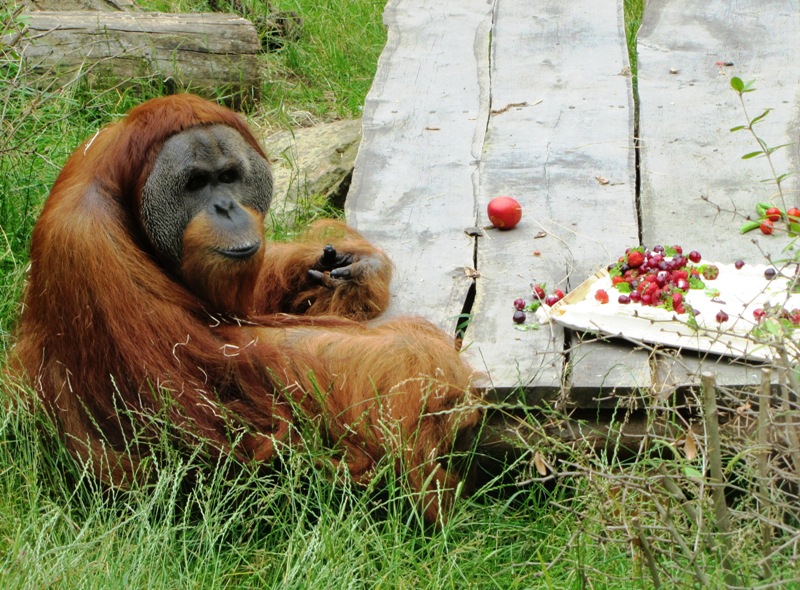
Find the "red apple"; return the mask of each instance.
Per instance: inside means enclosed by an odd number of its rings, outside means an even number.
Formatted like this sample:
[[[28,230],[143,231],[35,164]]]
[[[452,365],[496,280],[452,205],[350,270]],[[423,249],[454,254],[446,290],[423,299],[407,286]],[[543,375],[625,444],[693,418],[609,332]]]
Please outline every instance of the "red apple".
[[[511,197],[505,196],[500,196],[493,199],[489,202],[487,210],[489,219],[494,226],[500,229],[505,230],[515,227],[521,219],[522,213],[520,203]]]

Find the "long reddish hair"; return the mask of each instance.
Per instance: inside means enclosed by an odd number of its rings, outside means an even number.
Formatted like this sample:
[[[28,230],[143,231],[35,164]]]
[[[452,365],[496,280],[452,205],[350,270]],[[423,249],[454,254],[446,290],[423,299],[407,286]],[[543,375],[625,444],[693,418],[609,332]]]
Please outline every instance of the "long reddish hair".
[[[33,232],[30,270],[23,303],[18,342],[12,354],[12,365],[27,373],[45,407],[68,437],[67,444],[76,455],[94,462],[99,474],[120,484],[132,477],[148,446],[133,444],[137,440],[146,440],[151,418],[145,414],[164,412],[183,434],[192,433],[210,443],[210,449],[227,449],[233,436],[244,436],[241,448],[251,455],[265,457],[271,453],[273,437],[285,436],[290,409],[276,399],[269,375],[244,354],[230,355],[226,346],[242,337],[240,333],[217,325],[223,319],[211,317],[200,300],[159,265],[138,224],[140,194],[160,148],[170,136],[195,126],[221,124],[235,128],[261,156],[265,154],[239,114],[191,95],[177,95],[149,101],[133,109],[125,118],[100,130],[73,153],[55,183]],[[278,352],[263,342],[258,345],[262,359],[279,358]],[[243,409],[248,422],[229,419]],[[235,427],[260,433],[235,432]]]

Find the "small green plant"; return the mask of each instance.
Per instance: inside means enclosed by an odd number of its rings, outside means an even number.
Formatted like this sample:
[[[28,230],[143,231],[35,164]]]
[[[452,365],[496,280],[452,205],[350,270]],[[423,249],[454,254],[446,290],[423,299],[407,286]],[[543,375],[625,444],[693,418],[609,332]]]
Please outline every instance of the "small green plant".
[[[787,207],[785,194],[781,183],[792,174],[789,172],[778,174],[771,155],[776,152],[793,144],[782,144],[771,147],[756,131],[756,125],[767,117],[772,109],[768,108],[755,117],[750,117],[743,94],[755,91],[754,80],[745,82],[740,78],[735,76],[730,79],[731,88],[736,92],[739,98],[746,124],[732,127],[730,132],[748,131],[758,144],[759,149],[745,154],[740,158],[746,160],[761,157],[766,158],[772,177],[770,181],[774,182],[777,188],[777,195],[780,200],[780,208],[763,203],[758,203],[756,207],[757,220],[750,220],[741,226],[741,232],[745,233],[758,228],[767,236],[773,232],[774,222],[781,220],[787,220],[787,229],[790,235],[797,235],[800,231],[797,219],[792,218]]]

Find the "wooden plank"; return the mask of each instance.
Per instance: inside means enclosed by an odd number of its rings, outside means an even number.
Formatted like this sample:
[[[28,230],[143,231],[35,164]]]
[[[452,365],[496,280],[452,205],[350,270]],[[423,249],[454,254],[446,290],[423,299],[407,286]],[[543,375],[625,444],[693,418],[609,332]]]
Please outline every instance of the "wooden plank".
[[[777,174],[800,170],[800,121],[797,116],[800,99],[800,71],[797,67],[797,57],[800,53],[800,8],[796,0],[773,0],[755,3],[741,3],[728,0],[656,0],[648,3],[638,41],[638,57],[641,153],[641,209],[643,242],[648,245],[664,242],[697,249],[709,259],[730,263],[738,259],[763,264],[767,255],[779,260],[788,240],[785,236],[765,236],[756,231],[742,237],[738,229],[745,215],[753,215],[755,202],[772,200],[780,206],[780,199],[774,197],[775,185],[761,181],[771,176],[765,159],[742,161],[740,156],[759,147],[747,132],[730,133],[730,128],[746,123],[737,95],[729,87],[729,77],[736,75],[746,81],[755,79],[757,91],[745,95],[751,117],[759,114],[766,108],[775,108],[756,128],[768,145],[794,144],[773,154]],[[680,369],[663,368],[658,372],[679,375],[678,381],[696,381],[703,365],[729,384],[756,384],[756,372],[710,358],[704,361],[694,355],[684,355]],[[796,175],[784,182],[789,207],[797,204],[798,179]]]
[[[492,196],[511,194],[521,202],[524,214],[519,227],[507,232],[492,231],[486,239],[479,240],[477,289],[472,323],[468,335],[481,355],[494,386],[505,392],[521,385],[537,398],[536,390],[557,389],[562,381],[564,336],[563,329],[548,325],[537,331],[516,332],[511,321],[511,303],[515,297],[530,295],[530,282],[546,282],[550,288],[571,289],[639,239],[635,202],[635,166],[633,144],[633,110],[620,4],[589,1],[528,3],[498,0],[492,37],[491,112],[482,160],[478,208],[480,224],[486,223],[485,208]],[[574,394],[606,395],[618,387],[629,389],[650,383],[647,355],[622,344],[576,342],[570,353],[569,387]],[[543,239],[534,239],[541,230],[547,233]],[[609,180],[603,185],[596,177]]]
[[[388,28],[388,40],[364,108],[362,140],[346,205],[347,221],[392,256],[395,266],[391,305],[386,315],[421,314],[454,334],[473,280],[464,270],[474,267],[474,240],[463,232],[475,223],[476,178],[488,108],[487,84],[490,7],[484,0],[443,0],[433,5],[423,0],[390,0],[383,15]]]
[[[117,85],[130,79],[157,78],[169,81],[179,88],[212,96],[223,90],[247,93],[258,92],[260,87],[257,58],[260,42],[253,23],[234,15],[214,14],[174,14],[92,11],[41,11],[26,14],[27,31],[20,43],[22,57],[29,66],[28,71],[39,75],[43,83],[52,84],[55,79],[70,79],[82,71],[95,87]]]

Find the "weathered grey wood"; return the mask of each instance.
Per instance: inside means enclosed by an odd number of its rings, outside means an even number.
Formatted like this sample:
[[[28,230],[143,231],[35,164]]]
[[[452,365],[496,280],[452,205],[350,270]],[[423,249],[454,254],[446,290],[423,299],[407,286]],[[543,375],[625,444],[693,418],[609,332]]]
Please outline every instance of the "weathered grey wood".
[[[568,364],[567,368],[569,391],[567,405],[584,408],[642,407],[638,397],[650,389],[653,379],[653,362],[649,351],[626,342],[599,338],[595,335],[570,332],[571,346],[568,352]]]
[[[485,0],[444,0],[432,5],[422,0],[390,0],[384,14],[389,36],[363,112],[363,137],[346,205],[347,221],[389,252],[396,267],[389,315],[420,313],[454,334],[473,279],[468,270],[474,266],[474,239],[466,235],[463,229],[474,225],[478,166],[488,110],[487,78],[490,7]]]
[[[28,9],[48,11],[51,10],[60,11],[83,10],[101,10],[118,11],[139,10],[138,6],[131,0],[23,0],[22,5]]]
[[[424,3],[419,0],[393,0],[386,9],[389,41],[365,109],[364,136],[347,205],[348,220],[394,256],[398,269],[390,315],[420,312],[452,332],[473,280],[462,269],[477,268],[472,318],[464,340],[476,365],[485,371],[502,396],[522,386],[531,402],[561,390],[569,393],[568,404],[603,408],[618,403],[622,394],[655,385],[656,397],[687,385],[713,362],[721,384],[750,384],[752,369],[687,353],[674,362],[618,341],[587,342],[554,326],[519,332],[511,322],[513,298],[530,296],[530,283],[539,281],[568,291],[639,240],[633,135],[633,109],[621,21],[622,5],[581,1],[565,4],[494,0],[492,25],[486,15],[489,4],[466,2]],[[681,244],[722,262],[740,258],[760,262],[762,249],[775,257],[787,241],[737,233],[740,222],[699,197],[705,194],[722,208],[749,214],[757,200],[769,200],[769,187],[758,181],[770,173],[761,160],[741,162],[739,156],[756,148],[745,134],[731,135],[728,129],[743,122],[727,77],[738,66],[717,68],[715,61],[748,62],[738,76],[758,79],[759,91],[747,99],[764,97],[751,114],[776,106],[759,130],[771,145],[796,141],[798,71],[793,66],[800,40],[796,34],[775,41],[775,33],[799,29],[797,0],[742,5],[727,1],[681,3],[655,0],[648,5],[640,45],[641,136],[644,144],[641,211],[643,244]],[[512,231],[489,230],[475,243],[461,233],[467,225],[486,226],[485,206],[492,197],[508,193],[523,203],[523,221]],[[797,145],[775,153],[779,173],[799,168],[800,159]],[[786,205],[797,205],[795,180],[784,184],[793,196]],[[491,62],[486,57],[491,33]]]
[[[259,86],[257,54],[261,46],[253,24],[235,15],[213,14],[174,14],[86,11],[52,12],[30,12],[26,16],[28,26],[26,35],[20,42],[21,53],[29,71],[39,75],[42,83],[62,82],[83,72],[94,86],[112,86],[131,79],[154,78],[168,81],[179,89],[189,90],[208,95],[229,90],[235,93],[258,92]]]
[[[509,193],[521,202],[524,214],[519,227],[507,232],[494,231],[479,241],[477,293],[469,335],[474,342],[496,387],[506,391],[520,384],[533,390],[558,386],[562,376],[563,330],[548,325],[537,331],[516,332],[511,321],[511,302],[518,296],[530,297],[530,282],[546,282],[550,288],[572,289],[626,248],[638,243],[633,142],[633,109],[620,3],[591,1],[530,3],[499,0],[496,4],[492,42],[491,111],[482,160],[478,209],[481,223],[486,223],[485,207],[492,197]],[[615,389],[650,385],[646,356],[625,345],[576,343],[569,351],[570,363],[567,385],[573,394],[607,395]],[[544,238],[534,239],[541,230],[548,234]]]
[[[771,175],[765,159],[741,161],[740,156],[759,147],[747,132],[730,133],[730,128],[746,123],[737,95],[730,89],[729,80],[734,74],[746,81],[755,80],[756,92],[744,95],[751,118],[767,108],[775,109],[755,128],[769,145],[794,144],[773,154],[777,173],[800,170],[800,120],[797,115],[800,104],[800,69],[796,66],[800,48],[800,6],[796,0],[774,0],[755,2],[738,2],[730,0],[653,0],[647,4],[638,42],[641,156],[641,202],[643,243],[650,245],[661,242],[676,243],[702,252],[706,258],[729,263],[739,258],[755,263],[763,263],[765,254],[779,259],[788,239],[784,236],[765,236],[757,231],[741,236],[738,229],[745,215],[753,215],[755,202],[772,200],[780,206],[780,200],[774,197],[775,184],[761,182]],[[679,381],[697,381],[703,369],[719,373],[721,382],[731,384],[758,384],[758,371],[685,354],[679,371],[664,367],[659,372],[680,375]],[[789,206],[799,203],[797,175],[784,182]]]

